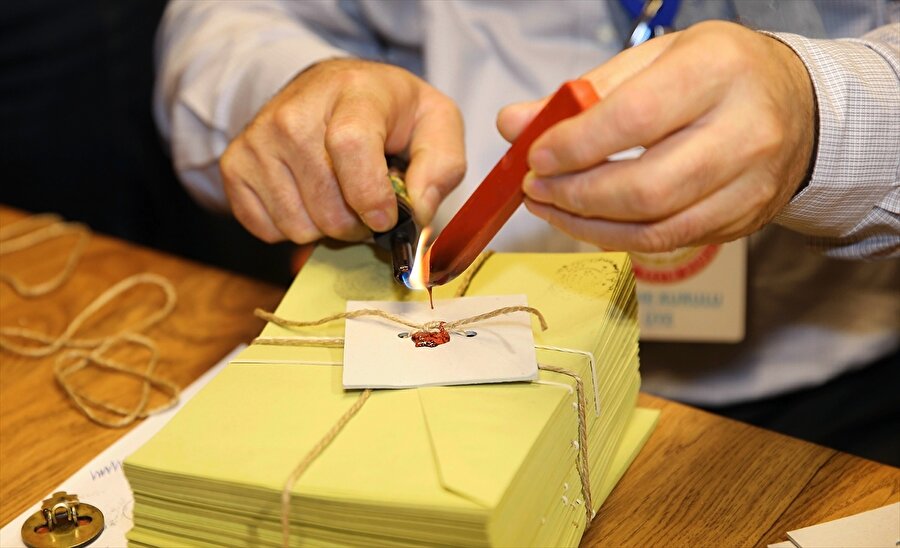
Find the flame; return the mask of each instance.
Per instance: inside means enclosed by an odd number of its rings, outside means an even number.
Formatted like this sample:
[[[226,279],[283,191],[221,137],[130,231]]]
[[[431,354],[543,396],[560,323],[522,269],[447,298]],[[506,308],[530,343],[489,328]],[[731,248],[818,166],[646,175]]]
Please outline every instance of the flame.
[[[425,258],[426,251],[432,231],[431,227],[424,227],[421,231],[410,275],[408,281],[408,285],[411,289],[418,290],[422,290],[427,289],[427,261]]]

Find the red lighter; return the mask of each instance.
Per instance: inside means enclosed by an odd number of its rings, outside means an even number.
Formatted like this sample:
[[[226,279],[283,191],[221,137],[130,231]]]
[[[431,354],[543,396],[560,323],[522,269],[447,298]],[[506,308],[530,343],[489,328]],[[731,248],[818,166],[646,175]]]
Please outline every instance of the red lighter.
[[[532,143],[545,131],[560,121],[580,113],[600,101],[591,84],[585,80],[575,80],[566,83],[553,95],[545,106],[524,130],[506,153],[441,232],[423,257],[427,269],[425,279],[428,287],[445,284],[466,270],[523,202],[522,180],[528,171],[527,156]]]

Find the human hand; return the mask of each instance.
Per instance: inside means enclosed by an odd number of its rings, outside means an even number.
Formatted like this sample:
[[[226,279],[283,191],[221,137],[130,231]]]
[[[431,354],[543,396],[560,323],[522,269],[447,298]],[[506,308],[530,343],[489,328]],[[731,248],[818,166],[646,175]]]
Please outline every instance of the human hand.
[[[411,73],[397,66],[352,59],[323,61],[300,74],[260,109],[253,121],[230,143],[220,160],[224,188],[235,216],[252,234],[269,243],[286,239],[305,244],[324,236],[351,241],[365,238],[371,230],[384,231],[394,226],[397,219],[396,199],[388,178],[385,155],[408,151],[410,161],[406,176],[407,187],[419,221],[427,225],[441,200],[461,181],[465,171],[462,118],[451,100]]]
[[[591,81],[602,100],[594,107],[549,129],[530,147],[529,163],[532,170],[523,183],[528,210],[576,238],[610,249],[649,252],[668,251],[678,247],[730,241],[762,228],[790,200],[806,176],[814,146],[815,106],[811,81],[801,60],[786,46],[772,38],[731,23],[706,22],[625,51],[582,77]],[[498,127],[505,138],[512,141],[544,105],[545,100],[508,106],[498,115]],[[640,145],[647,151],[638,159],[607,162],[607,156]]]

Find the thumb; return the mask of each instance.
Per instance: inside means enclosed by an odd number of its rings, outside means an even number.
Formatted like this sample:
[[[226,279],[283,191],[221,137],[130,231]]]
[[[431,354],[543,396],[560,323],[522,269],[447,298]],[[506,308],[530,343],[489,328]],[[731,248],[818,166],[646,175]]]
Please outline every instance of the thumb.
[[[421,102],[412,131],[409,148],[410,154],[410,163],[406,173],[406,183],[418,222],[425,226],[430,223],[439,205],[448,194],[461,182],[466,170],[463,121],[460,112],[450,99],[433,89],[432,94]]]
[[[497,127],[504,139],[512,143],[525,128],[529,124],[545,105],[548,99],[548,97],[538,100],[511,104],[503,108],[498,114],[496,123]]]

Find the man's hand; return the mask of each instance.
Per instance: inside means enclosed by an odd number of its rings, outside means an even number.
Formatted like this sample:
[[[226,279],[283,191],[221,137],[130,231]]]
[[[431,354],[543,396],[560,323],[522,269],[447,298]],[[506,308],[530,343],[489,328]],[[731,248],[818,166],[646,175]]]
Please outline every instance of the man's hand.
[[[776,40],[732,23],[708,22],[651,41],[622,53],[583,77],[592,82],[602,100],[594,107],[549,129],[530,147],[529,162],[532,171],[523,183],[528,210],[576,238],[607,248],[651,252],[672,250],[677,247],[729,241],[753,232],[771,220],[795,193],[807,173],[814,145],[814,96],[808,73],[799,58],[786,46]],[[498,126],[506,139],[513,140],[544,104],[540,101],[509,106],[498,116]],[[640,145],[648,150],[638,159],[607,162],[607,156]]]
[[[429,222],[441,200],[461,181],[465,170],[462,118],[451,100],[406,70],[391,65],[348,59],[324,61],[301,73],[264,106],[249,125],[230,144],[219,162],[225,190],[236,218],[252,233],[268,243],[288,239],[301,244],[327,236],[344,240],[363,240],[371,230],[384,231],[396,224],[396,201],[388,178],[385,155],[408,151],[410,158],[406,179],[412,202],[421,223]]]

